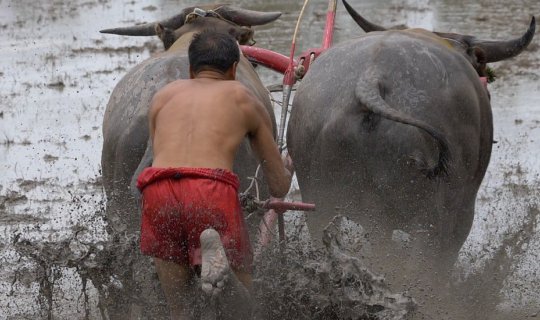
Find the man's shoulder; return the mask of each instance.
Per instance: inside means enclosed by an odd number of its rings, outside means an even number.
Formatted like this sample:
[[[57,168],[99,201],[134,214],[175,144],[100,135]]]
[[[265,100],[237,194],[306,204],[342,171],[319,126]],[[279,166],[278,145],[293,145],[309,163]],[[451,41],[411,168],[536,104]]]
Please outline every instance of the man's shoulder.
[[[154,96],[158,95],[162,95],[167,92],[176,87],[184,85],[185,80],[181,79],[179,80],[177,80],[170,82],[159,88],[157,88],[157,90],[154,94]]]
[[[154,95],[154,100],[161,99],[165,99],[169,98],[183,88],[187,86],[189,86],[188,80],[184,79],[179,79],[169,83],[157,90],[157,91]]]
[[[227,91],[234,95],[235,98],[243,101],[250,102],[254,99],[254,96],[250,89],[240,82],[236,80],[232,81],[225,81],[227,82],[223,84],[227,86]]]
[[[164,92],[190,85],[190,81],[192,80],[186,79],[178,79],[169,83],[163,87],[157,93]]]

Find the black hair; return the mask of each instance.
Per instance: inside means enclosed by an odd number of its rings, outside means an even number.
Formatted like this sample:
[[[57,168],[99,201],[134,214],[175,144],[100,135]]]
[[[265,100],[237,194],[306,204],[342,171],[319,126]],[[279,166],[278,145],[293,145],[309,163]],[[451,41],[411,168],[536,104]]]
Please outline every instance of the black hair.
[[[195,74],[203,70],[208,69],[214,70],[222,72],[226,72],[234,63],[239,61],[240,57],[239,49],[235,38],[234,38],[228,34],[219,32],[215,30],[206,30],[194,35],[188,50],[189,62],[192,70]]]

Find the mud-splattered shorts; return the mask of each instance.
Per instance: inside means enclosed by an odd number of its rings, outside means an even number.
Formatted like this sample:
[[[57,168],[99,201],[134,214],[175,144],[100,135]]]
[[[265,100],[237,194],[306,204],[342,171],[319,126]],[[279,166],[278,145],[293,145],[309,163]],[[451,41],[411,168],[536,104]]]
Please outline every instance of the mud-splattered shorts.
[[[241,210],[238,195],[239,180],[235,174],[227,170],[221,169],[195,168],[162,168],[148,167],[140,174],[137,181],[137,186],[142,193],[142,214],[140,247],[143,254],[175,262],[180,264],[193,266],[201,264],[200,236],[201,232],[208,228],[214,228],[220,235],[230,265],[237,270],[250,271],[252,266],[252,253],[249,237]]]

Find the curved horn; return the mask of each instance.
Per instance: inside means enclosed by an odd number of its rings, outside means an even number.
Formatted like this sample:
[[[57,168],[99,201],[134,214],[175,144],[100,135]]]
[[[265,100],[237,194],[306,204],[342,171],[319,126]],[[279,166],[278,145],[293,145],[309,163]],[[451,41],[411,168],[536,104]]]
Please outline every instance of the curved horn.
[[[529,44],[532,40],[534,36],[535,30],[535,18],[533,15],[528,29],[524,35],[518,38],[507,41],[486,41],[474,39],[472,42],[473,45],[479,47],[485,52],[486,56],[486,63],[495,62],[513,57],[517,55],[523,51]]]
[[[343,0],[342,1],[347,11],[357,24],[367,33],[374,31],[386,31],[387,29],[381,26],[374,24],[370,22],[365,19],[348,4],[347,1]]]
[[[180,28],[184,24],[187,12],[193,11],[193,8],[186,8],[181,13],[167,19],[158,22],[152,23],[147,23],[129,27],[125,27],[108,29],[100,30],[100,33],[115,34],[119,35],[136,36],[151,36],[156,35],[155,27],[156,23],[160,24],[164,27],[170,28],[174,30]]]
[[[239,25],[245,26],[249,26],[262,25],[274,21],[281,16],[281,12],[263,12],[244,9],[232,7],[227,5],[225,5],[215,9],[222,17]]]

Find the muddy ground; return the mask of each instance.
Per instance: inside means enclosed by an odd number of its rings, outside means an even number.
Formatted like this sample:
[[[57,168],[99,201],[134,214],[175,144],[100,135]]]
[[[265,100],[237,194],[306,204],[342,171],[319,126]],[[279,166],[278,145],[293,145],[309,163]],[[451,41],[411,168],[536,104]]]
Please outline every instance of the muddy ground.
[[[102,35],[97,32],[103,28],[157,20],[194,2],[182,0],[128,0],[28,1],[0,0],[0,160],[0,319],[100,319],[96,289],[84,272],[85,266],[107,238],[103,216],[105,203],[100,179],[101,121],[111,90],[127,70],[162,48],[157,38],[132,38]],[[478,197],[475,221],[456,268],[457,278],[480,285],[465,293],[471,300],[480,299],[488,309],[479,310],[471,319],[520,319],[540,317],[540,234],[538,225],[540,212],[540,43],[537,37],[520,57],[492,65],[499,78],[490,87],[495,126],[495,144],[490,166]],[[432,29],[473,34],[482,38],[503,39],[521,34],[526,28],[531,14],[540,14],[540,4],[537,0],[507,1],[392,0],[383,1],[350,1],[356,9],[376,22],[387,25],[404,24]],[[253,9],[283,11],[284,15],[272,25],[256,28],[257,44],[286,54],[301,2],[245,0],[233,4]],[[297,46],[303,49],[320,45],[327,1],[315,0],[308,5]],[[361,33],[339,3],[335,42]],[[260,69],[263,82],[268,85],[281,82],[281,75]],[[299,213],[289,215],[289,225],[298,225]]]

